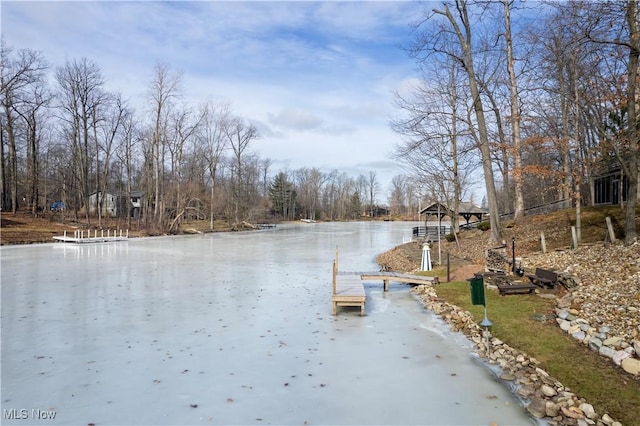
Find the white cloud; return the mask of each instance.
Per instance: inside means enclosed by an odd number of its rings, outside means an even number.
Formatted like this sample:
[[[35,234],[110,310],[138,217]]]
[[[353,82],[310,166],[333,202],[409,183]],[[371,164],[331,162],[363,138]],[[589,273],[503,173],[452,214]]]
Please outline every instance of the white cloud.
[[[321,128],[323,124],[323,120],[315,114],[296,108],[285,108],[277,114],[269,114],[269,122],[274,125],[282,128],[300,131],[315,130]]]
[[[37,2],[2,1],[2,32],[6,42],[17,47],[38,50],[55,66],[64,64],[65,60],[86,57],[101,66],[109,90],[120,91],[142,114],[146,101],[146,93],[156,63],[162,62],[184,73],[184,101],[196,105],[211,99],[230,101],[233,112],[255,124],[262,136],[255,146],[256,151],[284,167],[314,167],[368,173],[367,167],[377,168],[381,175],[393,169],[389,153],[397,136],[388,129],[387,120],[394,110],[392,95],[394,89],[402,90],[409,84],[413,66],[411,60],[397,47],[409,38],[409,25],[419,4],[411,2],[323,2],[165,1],[157,2],[135,1]]]

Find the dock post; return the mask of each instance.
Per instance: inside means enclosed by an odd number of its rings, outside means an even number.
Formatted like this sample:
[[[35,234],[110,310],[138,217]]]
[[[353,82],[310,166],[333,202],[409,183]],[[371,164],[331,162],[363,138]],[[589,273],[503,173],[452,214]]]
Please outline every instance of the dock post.
[[[333,263],[332,283],[332,294],[336,295],[336,283],[337,267],[337,263],[335,259]]]

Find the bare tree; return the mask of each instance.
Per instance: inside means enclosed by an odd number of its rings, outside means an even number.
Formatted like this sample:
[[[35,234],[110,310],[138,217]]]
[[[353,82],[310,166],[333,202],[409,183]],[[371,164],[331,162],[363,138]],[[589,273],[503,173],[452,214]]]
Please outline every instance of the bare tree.
[[[247,150],[251,142],[260,137],[255,126],[248,124],[241,118],[236,117],[229,120],[223,130],[233,153],[233,164],[235,176],[234,176],[232,189],[235,223],[239,223],[240,219],[240,213],[245,213],[246,211],[241,212],[240,205],[245,203],[245,197],[246,193],[243,188],[244,178],[243,161]],[[243,210],[246,210],[246,206],[243,206]]]
[[[448,57],[444,62],[434,61],[430,71],[424,70],[421,84],[414,88],[413,98],[403,98],[396,94],[396,104],[405,111],[406,118],[397,120],[392,123],[393,129],[404,137],[403,142],[396,147],[395,157],[409,166],[414,180],[437,200],[449,205],[454,211],[453,219],[455,227],[458,215],[459,204],[469,182],[471,173],[476,169],[477,158],[473,155],[475,143],[470,136],[469,128],[471,124],[461,91],[464,82],[460,80],[457,66]]]
[[[171,163],[171,171],[170,175],[175,191],[175,200],[171,207],[175,209],[175,217],[171,224],[169,231],[173,229],[175,225],[181,223],[185,210],[189,203],[189,197],[184,197],[182,192],[183,174],[183,168],[185,165],[185,146],[189,140],[191,140],[197,132],[203,118],[202,114],[195,115],[185,106],[178,110],[174,110],[169,119],[170,131],[167,146],[170,153]]]
[[[22,49],[14,53],[12,48],[5,43],[3,38],[0,42],[0,93],[3,112],[0,123],[0,207],[4,210],[9,210],[15,213],[19,207],[18,162],[18,149],[17,120],[21,117],[24,130],[24,142],[28,157],[27,165],[28,169],[27,174],[30,184],[28,190],[30,203],[34,213],[37,213],[38,189],[38,166],[39,111],[48,103],[50,96],[47,91],[45,73],[49,66],[40,53],[27,49]],[[5,142],[8,148],[5,154]]]
[[[394,175],[391,181],[391,185],[389,201],[390,206],[392,214],[405,214],[407,205],[407,177],[403,175]]]
[[[489,242],[495,244],[502,240],[502,232],[496,195],[496,188],[493,174],[492,159],[484,107],[480,89],[476,75],[472,24],[467,0],[454,0],[454,9],[453,13],[448,4],[444,4],[442,9],[433,9],[431,14],[422,22],[433,21],[437,15],[445,19],[438,28],[432,27],[432,32],[423,32],[418,37],[414,52],[416,56],[424,55],[443,55],[451,57],[462,68],[466,74],[473,107],[476,129],[472,127],[474,137],[476,137],[481,156],[490,217],[491,232]]]
[[[296,178],[296,183],[298,195],[298,200],[300,204],[302,216],[306,219],[312,220],[316,220],[320,201],[320,196],[324,185],[327,180],[327,175],[317,168],[301,168],[295,172]]]
[[[181,94],[182,76],[179,72],[172,73],[168,65],[164,64],[157,64],[154,69],[154,75],[148,90],[151,111],[153,115],[151,142],[151,152],[152,176],[150,180],[154,194],[151,200],[153,204],[153,215],[156,226],[162,224],[164,215],[163,184],[165,169],[165,154],[168,138],[169,117],[174,105],[175,99]]]
[[[130,230],[133,205],[131,204],[133,189],[135,150],[142,138],[140,125],[136,120],[132,111],[128,111],[122,118],[122,131],[118,140],[118,145],[115,153],[121,164],[123,164],[125,169],[125,190],[126,208],[124,213],[126,214],[126,228]],[[140,220],[141,211],[136,209],[137,219]]]
[[[269,179],[269,170],[272,164],[273,164],[273,160],[269,158],[261,159],[261,170],[262,180],[261,191],[260,193],[261,197],[267,197],[268,193]]]
[[[625,243],[631,243],[637,239],[637,232],[635,222],[638,188],[639,149],[638,144],[638,72],[640,52],[640,20],[637,0],[606,1],[595,4],[574,2],[564,5],[557,5],[560,12],[568,16],[579,35],[573,39],[574,45],[582,47],[579,43],[584,40],[596,49],[590,54],[598,62],[589,65],[584,74],[579,74],[577,66],[573,66],[573,81],[584,80],[590,82],[590,86],[581,93],[575,85],[571,92],[574,105],[574,117],[595,113],[595,119],[585,120],[597,131],[600,142],[609,143],[609,148],[616,156],[628,182],[628,193],[625,223]],[[574,134],[578,142],[576,151],[581,155],[584,151],[580,138],[585,139],[588,134],[577,117],[574,126]],[[612,132],[611,121],[617,121],[614,127],[618,127],[620,132]],[[599,93],[594,97],[586,97],[582,93]],[[580,104],[589,104],[581,109]],[[561,46],[565,52],[567,46]],[[578,63],[575,57],[573,64]],[[570,127],[565,123],[564,128]]]
[[[630,244],[637,239],[637,232],[635,223],[636,217],[635,212],[638,196],[639,179],[638,175],[640,166],[639,149],[640,129],[638,125],[640,118],[638,113],[639,109],[636,101],[638,93],[638,71],[640,59],[640,17],[637,0],[627,0],[626,9],[626,19],[629,33],[628,42],[623,44],[628,50],[627,101],[628,122],[627,127],[629,145],[628,178],[628,185],[629,191],[625,222],[625,243]]]
[[[369,216],[374,218],[376,208],[376,204],[377,196],[379,189],[379,182],[377,178],[377,175],[375,171],[370,171],[368,176],[367,183],[368,196],[369,206]]]
[[[208,170],[211,182],[210,187],[210,229],[214,230],[216,181],[218,168],[221,162],[223,154],[228,146],[228,139],[225,134],[225,129],[229,126],[228,122],[230,119],[230,109],[228,103],[222,103],[216,104],[212,102],[208,102],[201,107],[202,111],[202,123],[198,130],[197,135]]]
[[[98,172],[100,163],[102,163],[102,172],[97,181],[97,201],[98,225],[101,226],[102,214],[104,198],[109,188],[110,181],[109,176],[116,143],[121,133],[130,113],[125,102],[120,93],[107,96],[104,105],[104,114],[98,131],[97,125],[95,132],[96,154],[96,165]],[[98,121],[97,117],[93,118]]]
[[[514,219],[519,221],[524,215],[523,176],[522,167],[522,154],[520,125],[521,121],[520,102],[520,98],[518,92],[518,83],[515,71],[511,25],[510,4],[510,0],[503,0],[504,10],[505,32],[505,36],[507,60],[507,67],[509,78],[510,98],[511,114],[510,119],[512,130],[512,149],[514,161],[514,180],[515,184],[514,189],[515,200]]]
[[[92,150],[95,135],[94,131],[98,121],[96,112],[105,100],[105,93],[102,89],[105,81],[97,64],[85,58],[80,60],[67,61],[65,65],[56,69],[56,79],[59,85],[59,101],[63,114],[62,118],[66,125],[66,135],[70,140],[72,148],[72,160],[75,192],[74,213],[77,218],[79,208],[84,208],[85,218],[89,223],[89,195],[92,183],[91,176],[94,164]]]

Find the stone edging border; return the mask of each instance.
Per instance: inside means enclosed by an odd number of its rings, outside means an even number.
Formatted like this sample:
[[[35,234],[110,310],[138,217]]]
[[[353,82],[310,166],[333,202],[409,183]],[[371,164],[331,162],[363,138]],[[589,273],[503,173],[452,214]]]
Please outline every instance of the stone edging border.
[[[431,285],[424,284],[413,287],[412,292],[418,296],[425,307],[440,317],[451,326],[453,330],[462,332],[472,341],[479,356],[487,362],[500,366],[503,372],[500,376],[501,380],[513,382],[516,388],[516,393],[524,400],[530,402],[524,407],[532,417],[545,420],[551,426],[561,425],[576,426],[594,425],[599,426],[623,426],[620,422],[616,421],[607,413],[602,414],[596,413],[592,405],[572,392],[547,372],[538,367],[539,361],[495,338],[490,339],[490,352],[486,346],[484,332],[474,321],[471,313],[438,298],[435,288]]]
[[[640,375],[640,354],[640,340],[635,340],[630,343],[625,340],[623,336],[609,336],[610,328],[607,326],[603,326],[598,329],[590,326],[587,320],[579,317],[579,311],[571,308],[573,297],[571,292],[564,297],[557,300],[556,317],[556,321],[562,330],[568,333],[573,338],[587,346],[592,350],[609,359],[622,368],[625,372],[636,376]]]

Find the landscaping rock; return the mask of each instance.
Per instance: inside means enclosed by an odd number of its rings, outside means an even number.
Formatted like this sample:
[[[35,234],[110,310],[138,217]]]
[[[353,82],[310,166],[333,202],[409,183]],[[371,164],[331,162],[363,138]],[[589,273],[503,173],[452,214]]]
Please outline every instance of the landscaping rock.
[[[627,358],[631,357],[631,354],[627,352],[623,351],[617,351],[613,357],[613,360],[616,365],[620,366],[622,361]]]
[[[565,407],[561,407],[561,412],[567,417],[575,419],[584,419],[585,417],[584,413],[577,407],[573,406],[566,408]]]
[[[618,336],[614,336],[609,338],[604,341],[603,340],[603,345],[608,346],[615,346],[619,345],[622,341],[622,338]]]
[[[581,341],[585,339],[586,335],[586,333],[580,330],[581,331],[576,332],[570,335],[575,339]]]
[[[527,405],[526,409],[533,417],[538,418],[542,418],[546,416],[546,402],[543,400],[534,400],[528,405]]]
[[[597,415],[592,405],[587,403],[584,403],[579,406],[580,409],[588,419],[594,419],[598,416]]]
[[[532,385],[528,384],[519,388],[516,392],[516,393],[524,398],[528,399],[531,395],[535,394],[535,389]]]
[[[627,372],[633,375],[640,375],[640,361],[639,359],[631,358],[627,358],[621,361],[621,367]]]
[[[602,341],[600,339],[596,338],[591,338],[588,344],[591,350],[598,351],[602,345]]]
[[[552,401],[547,401],[545,405],[545,412],[547,417],[553,417],[551,418],[558,416],[560,412],[560,405]]]
[[[601,346],[598,352],[599,352],[600,355],[613,359],[616,353],[616,350],[610,347],[606,346]]]
[[[613,424],[614,422],[614,420],[609,416],[610,415],[606,413],[601,417],[601,421],[606,425],[609,426]]]
[[[567,331],[568,331],[571,326],[571,322],[566,320],[558,319],[558,322],[561,329],[566,332]]]

